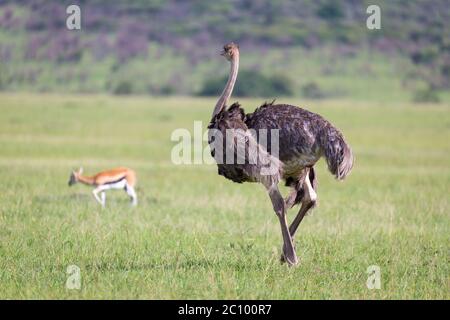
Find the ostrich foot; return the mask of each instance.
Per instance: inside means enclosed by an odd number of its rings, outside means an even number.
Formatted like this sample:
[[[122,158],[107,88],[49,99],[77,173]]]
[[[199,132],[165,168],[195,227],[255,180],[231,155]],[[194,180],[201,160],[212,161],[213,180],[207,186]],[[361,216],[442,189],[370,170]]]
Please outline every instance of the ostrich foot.
[[[299,264],[299,260],[295,254],[295,251],[294,253],[295,259],[293,260],[289,259],[286,259],[285,247],[283,245],[282,252],[280,258],[280,262],[283,263],[288,263],[289,266],[294,266]],[[294,251],[295,249],[295,244],[294,246]],[[292,263],[293,262],[295,263]]]
[[[280,258],[280,262],[282,263],[286,263],[290,266],[295,266],[299,264],[299,260],[296,254],[295,247],[295,246],[292,242],[292,247],[290,247],[289,245],[287,248],[285,244],[283,244],[281,257]],[[292,249],[290,250],[289,251],[289,247]]]
[[[284,252],[281,256],[281,262],[284,263],[286,262],[289,265],[287,266],[293,267],[298,265],[299,263],[299,261],[296,255],[294,254],[295,255],[288,257],[290,256],[285,256]]]

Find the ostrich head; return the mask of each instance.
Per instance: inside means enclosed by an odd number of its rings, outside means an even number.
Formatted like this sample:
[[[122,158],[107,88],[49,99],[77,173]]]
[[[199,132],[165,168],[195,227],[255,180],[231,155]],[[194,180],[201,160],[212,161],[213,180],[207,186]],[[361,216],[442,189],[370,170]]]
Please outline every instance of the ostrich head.
[[[239,46],[236,44],[232,42],[227,44],[223,47],[223,52],[222,50],[221,55],[225,57],[228,61],[233,61],[231,60],[239,55]]]

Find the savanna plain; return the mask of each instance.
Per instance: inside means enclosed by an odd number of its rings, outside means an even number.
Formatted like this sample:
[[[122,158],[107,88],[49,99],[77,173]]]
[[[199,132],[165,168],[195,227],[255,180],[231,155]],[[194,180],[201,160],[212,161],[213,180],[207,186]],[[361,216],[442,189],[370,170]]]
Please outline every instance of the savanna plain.
[[[175,165],[171,159],[172,148],[179,142],[171,141],[171,133],[179,127],[193,132],[194,121],[202,121],[205,131],[215,100],[210,98],[78,95],[1,93],[0,98],[0,291],[0,299],[131,299],[449,299],[450,202],[450,110],[448,104],[417,104],[385,101],[371,102],[340,99],[318,100],[280,99],[276,102],[295,104],[321,114],[342,130],[356,157],[353,171],[344,182],[334,181],[322,160],[317,164],[319,205],[301,224],[295,240],[300,263],[295,269],[279,263],[282,241],[277,219],[263,187],[256,184],[235,184],[217,175],[216,166],[209,164]],[[87,174],[118,166],[129,166],[137,172],[139,205],[132,209],[124,192],[108,191],[106,208],[102,209],[94,200],[90,188],[80,185],[69,188],[67,183],[70,172],[82,166]],[[81,287],[78,291],[66,288],[67,269],[71,264],[80,267]],[[380,267],[381,289],[367,289],[368,266]],[[262,99],[239,99],[248,113],[262,103]],[[296,209],[290,209],[289,219],[296,215]]]

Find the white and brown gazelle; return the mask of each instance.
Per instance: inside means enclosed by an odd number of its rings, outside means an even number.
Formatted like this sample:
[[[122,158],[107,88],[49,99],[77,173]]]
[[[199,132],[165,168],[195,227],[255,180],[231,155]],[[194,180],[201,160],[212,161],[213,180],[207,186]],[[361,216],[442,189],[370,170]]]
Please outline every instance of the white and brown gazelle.
[[[112,189],[124,189],[131,198],[131,204],[136,207],[137,203],[137,196],[134,187],[136,183],[136,175],[134,171],[128,168],[123,167],[119,167],[113,169],[101,172],[93,176],[86,176],[82,175],[83,169],[81,168],[77,171],[71,173],[68,185],[71,186],[78,182],[95,187],[93,194],[96,200],[104,207],[106,199],[105,191]]]

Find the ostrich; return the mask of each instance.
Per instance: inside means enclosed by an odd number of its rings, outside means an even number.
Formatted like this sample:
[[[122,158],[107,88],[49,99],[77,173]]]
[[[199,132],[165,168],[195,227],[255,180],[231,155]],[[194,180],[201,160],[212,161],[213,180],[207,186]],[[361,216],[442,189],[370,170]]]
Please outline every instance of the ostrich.
[[[317,199],[317,180],[314,168],[315,163],[324,155],[329,171],[339,180],[344,179],[353,167],[353,154],[340,131],[319,115],[295,106],[284,104],[265,103],[252,113],[246,114],[237,102],[227,108],[226,105],[232,93],[237,77],[239,65],[239,46],[229,42],[221,53],[231,64],[230,73],[225,87],[215,106],[208,129],[208,140],[212,154],[218,164],[218,174],[237,183],[256,182],[263,184],[267,191],[281,227],[283,242],[281,260],[291,266],[297,265],[298,261],[293,242],[293,238],[300,223],[309,210],[315,206]],[[271,136],[267,136],[267,148],[259,142],[263,131],[277,130],[278,155],[272,152]],[[297,204],[301,205],[297,215],[289,227],[286,216],[287,210]],[[292,187],[289,194],[284,200],[277,185],[283,179],[288,187]],[[243,154],[237,151],[240,144],[244,144],[247,151]],[[267,166],[273,169],[263,172]],[[224,161],[230,158],[234,161]]]

